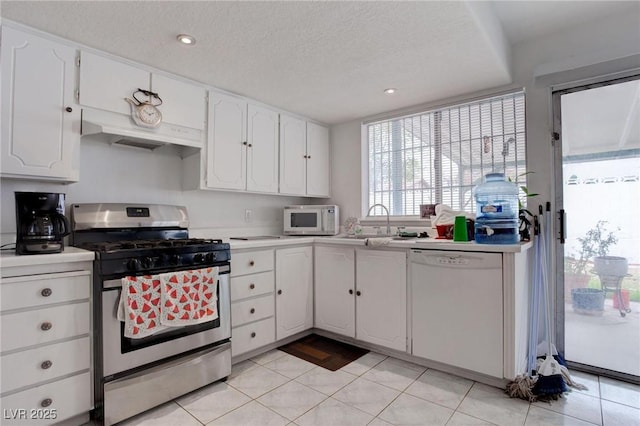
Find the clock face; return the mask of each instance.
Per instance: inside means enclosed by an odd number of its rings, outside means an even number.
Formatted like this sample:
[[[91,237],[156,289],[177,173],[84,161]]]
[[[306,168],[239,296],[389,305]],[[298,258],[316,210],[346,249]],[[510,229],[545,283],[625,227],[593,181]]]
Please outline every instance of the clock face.
[[[157,108],[152,105],[146,104],[139,107],[138,110],[138,116],[142,122],[148,125],[155,125],[159,124],[162,118],[161,114]]]

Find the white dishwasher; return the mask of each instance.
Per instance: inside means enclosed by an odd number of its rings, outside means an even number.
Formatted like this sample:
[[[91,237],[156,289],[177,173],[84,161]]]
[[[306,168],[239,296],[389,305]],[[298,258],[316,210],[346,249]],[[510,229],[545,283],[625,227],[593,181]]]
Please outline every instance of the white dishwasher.
[[[412,354],[417,356],[496,377],[503,378],[503,298],[502,253],[440,251],[413,249],[409,257],[410,266],[412,323]]]

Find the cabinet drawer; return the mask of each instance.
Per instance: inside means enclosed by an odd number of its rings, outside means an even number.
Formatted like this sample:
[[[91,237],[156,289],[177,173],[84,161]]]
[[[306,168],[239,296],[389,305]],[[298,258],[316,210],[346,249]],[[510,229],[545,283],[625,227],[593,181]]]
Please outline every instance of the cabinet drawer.
[[[261,251],[256,251],[236,253],[232,253],[231,260],[231,276],[237,276],[273,270],[274,266],[274,254],[273,250],[263,250]]]
[[[90,271],[78,271],[74,272],[49,274],[9,278],[3,279],[0,287],[2,294],[0,305],[0,311],[15,309],[89,298],[91,285],[90,276]]]
[[[271,317],[258,322],[253,323],[234,328],[232,330],[232,336],[231,340],[232,344],[232,357],[258,348],[274,342],[275,340],[275,318]]]
[[[249,322],[255,321],[270,317],[274,315],[274,296],[270,294],[266,296],[234,303],[231,306],[231,321],[232,327],[235,327],[243,325]]]
[[[80,414],[87,412],[91,409],[91,402],[90,373],[86,372],[69,378],[30,389],[2,398],[2,407],[7,416],[12,412],[15,419],[8,419],[4,416],[2,425],[42,425],[53,424]],[[48,414],[50,415],[49,419],[37,419]]]
[[[231,302],[250,297],[266,294],[274,291],[274,272],[264,272],[266,273],[255,274],[231,278],[230,287],[231,285]]]
[[[2,384],[0,394],[22,387],[63,376],[78,371],[90,369],[90,351],[89,336],[76,340],[44,346],[0,357]]]
[[[2,351],[8,351],[41,343],[45,343],[61,339],[89,333],[90,325],[89,302],[78,303],[11,314],[2,316],[1,326],[2,336]],[[45,328],[50,325],[49,330]]]

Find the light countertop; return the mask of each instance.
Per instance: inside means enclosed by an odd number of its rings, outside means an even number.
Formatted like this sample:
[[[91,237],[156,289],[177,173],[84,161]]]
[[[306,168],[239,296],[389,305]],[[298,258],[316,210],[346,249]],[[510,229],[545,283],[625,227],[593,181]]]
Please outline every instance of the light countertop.
[[[514,252],[516,253],[528,250],[532,246],[532,242],[525,242],[517,244],[500,245],[498,244],[478,244],[474,242],[455,242],[451,240],[445,240],[430,238],[420,238],[418,239],[394,240],[389,241],[385,239],[388,243],[373,248],[392,248],[438,250],[468,251],[481,252]],[[366,240],[353,238],[342,236],[322,237],[316,236],[287,236],[278,238],[255,240],[223,240],[229,242],[232,250],[250,249],[257,248],[272,248],[301,244],[310,244],[315,243],[333,245],[345,245],[359,247],[364,247]]]
[[[64,248],[62,253],[41,254],[27,255],[16,255],[14,251],[4,251],[0,252],[0,267],[17,267],[50,264],[72,262],[93,261],[95,257],[94,252],[81,249],[69,246]]]

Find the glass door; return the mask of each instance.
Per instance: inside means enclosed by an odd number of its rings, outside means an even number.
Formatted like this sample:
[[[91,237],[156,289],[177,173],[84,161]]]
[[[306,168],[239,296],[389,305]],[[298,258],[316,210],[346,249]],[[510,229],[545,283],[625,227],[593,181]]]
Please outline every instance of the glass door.
[[[632,381],[640,380],[640,86],[640,75],[553,92],[555,154],[556,202],[560,223],[556,249],[557,299],[557,343],[571,367]]]

